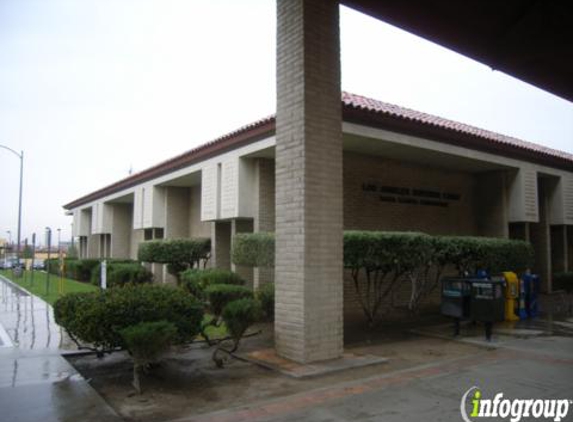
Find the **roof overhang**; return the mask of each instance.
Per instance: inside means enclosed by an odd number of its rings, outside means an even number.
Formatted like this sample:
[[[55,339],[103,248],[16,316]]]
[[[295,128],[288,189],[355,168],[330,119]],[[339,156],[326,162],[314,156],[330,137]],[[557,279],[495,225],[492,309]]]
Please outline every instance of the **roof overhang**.
[[[340,0],[343,4],[443,46],[542,89],[573,102],[573,83],[571,77],[573,73],[573,10],[568,2],[533,0],[514,0],[494,1],[472,0]]]

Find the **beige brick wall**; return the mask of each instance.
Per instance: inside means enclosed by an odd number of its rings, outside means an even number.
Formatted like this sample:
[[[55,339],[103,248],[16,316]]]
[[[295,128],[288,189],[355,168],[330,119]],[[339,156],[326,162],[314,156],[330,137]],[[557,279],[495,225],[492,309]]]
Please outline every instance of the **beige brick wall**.
[[[502,172],[492,172],[476,174],[440,169],[386,159],[382,157],[365,155],[352,152],[344,152],[344,230],[356,229],[361,230],[417,230],[432,234],[478,235],[507,237],[507,214],[505,193],[504,176]],[[387,203],[379,200],[377,196],[363,192],[361,184],[370,182],[380,185],[427,189],[460,194],[460,201],[449,201],[447,208],[420,205]],[[269,204],[267,198],[274,194],[274,174],[269,171],[272,161],[263,163],[267,168],[259,183],[259,226],[264,220],[264,215],[274,215],[274,204]],[[357,300],[354,286],[349,273],[345,272],[344,279],[344,319],[362,318],[362,311]],[[409,299],[410,289],[409,280],[401,283],[394,298],[395,306],[404,306]],[[439,288],[426,303],[437,303],[439,299]],[[450,269],[449,274],[455,274],[454,270]],[[270,220],[266,228],[271,227]]]
[[[347,152],[344,155],[344,230],[374,230],[421,231],[430,234],[477,234],[476,216],[474,210],[474,193],[475,179],[471,174],[444,170],[385,159],[386,158]],[[461,194],[460,201],[448,201],[448,208],[425,205],[381,202],[379,194],[363,192],[362,183],[369,183],[378,187],[384,186],[431,190]]]
[[[419,231],[431,234],[451,234],[478,235],[477,217],[474,206],[476,199],[476,180],[473,174],[451,171],[391,160],[381,157],[345,152],[344,157],[344,212],[345,230],[368,230]],[[363,192],[362,183],[379,186],[401,187],[412,189],[421,189],[460,194],[460,201],[448,201],[448,208],[425,205],[392,203],[381,201],[378,193]],[[363,320],[363,313],[350,272],[346,270],[344,280],[344,317],[346,323]],[[403,307],[409,302],[411,288],[409,280],[404,279],[398,284],[392,299],[390,296],[383,302],[382,313],[389,311],[391,298],[394,306]],[[426,303],[436,303],[439,299],[439,290],[437,288]],[[365,290],[365,278],[361,277],[361,289]]]

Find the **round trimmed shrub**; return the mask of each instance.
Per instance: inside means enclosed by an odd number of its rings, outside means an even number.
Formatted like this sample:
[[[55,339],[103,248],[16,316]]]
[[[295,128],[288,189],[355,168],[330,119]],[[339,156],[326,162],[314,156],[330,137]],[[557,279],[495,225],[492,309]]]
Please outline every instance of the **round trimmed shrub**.
[[[261,310],[259,302],[251,298],[242,298],[244,299],[235,300],[227,304],[223,310],[222,316],[228,331],[235,344],[233,351],[237,348],[240,340],[248,328],[260,319],[261,314]]]
[[[177,334],[177,328],[173,323],[163,320],[160,321],[144,322],[124,328],[120,332],[126,346],[133,357],[137,364],[144,365],[157,361],[161,354],[168,350]]]
[[[177,330],[174,340],[175,344],[183,344],[191,341],[200,332],[203,315],[203,306],[191,295],[180,289],[167,286],[148,284],[128,285],[120,289],[110,289],[98,292],[80,293],[73,293],[65,295],[56,301],[54,305],[54,312],[56,323],[62,326],[74,337],[84,342],[92,344],[96,349],[110,350],[118,347],[122,348],[126,346],[121,332],[124,328],[144,322],[165,321],[173,323]]]
[[[242,286],[246,283],[239,275],[231,271],[216,269],[206,269],[202,270],[194,269],[190,269],[181,273],[181,282],[183,287],[197,298],[203,300],[207,300],[206,289],[212,285],[225,284]]]
[[[212,314],[217,318],[221,316],[224,307],[229,303],[235,300],[246,298],[253,299],[253,292],[248,288],[240,285],[224,284],[212,284],[205,291],[209,304],[209,308]]]

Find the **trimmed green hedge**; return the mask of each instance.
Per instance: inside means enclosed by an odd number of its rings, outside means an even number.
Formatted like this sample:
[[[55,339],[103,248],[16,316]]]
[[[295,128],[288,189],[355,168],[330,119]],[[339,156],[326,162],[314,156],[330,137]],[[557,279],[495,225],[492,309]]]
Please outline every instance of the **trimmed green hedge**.
[[[275,251],[274,233],[268,232],[258,232],[256,233],[242,233],[235,235],[233,239],[232,258],[233,262],[237,265],[242,265],[254,267],[274,267]]]
[[[460,273],[475,273],[479,270],[484,270],[493,273],[510,270],[519,273],[532,266],[534,259],[534,252],[530,243],[518,240],[464,236],[436,236],[435,241],[435,247],[438,258],[456,266]]]
[[[189,269],[180,274],[181,283],[184,288],[200,300],[208,300],[205,292],[208,287],[212,285],[225,284],[243,286],[246,282],[238,274],[231,271],[216,269],[206,269],[202,270],[196,269]]]
[[[345,231],[344,236],[344,267],[352,269],[358,269],[363,268],[369,271],[379,270],[384,272],[397,271],[401,273],[410,268],[419,266],[431,260],[433,251],[432,237],[423,233],[411,232],[384,232],[362,231]]]
[[[98,350],[112,350],[119,347],[124,349],[125,343],[121,333],[123,329],[145,322],[166,321],[174,324],[177,330],[174,340],[175,344],[182,344],[190,342],[200,332],[203,315],[203,307],[195,298],[181,289],[160,285],[145,284],[141,285],[129,285],[120,289],[110,289],[98,292],[82,293],[73,293],[63,296],[54,303],[54,315],[57,324],[63,327],[75,338],[92,345]]]
[[[154,240],[141,243],[138,250],[138,259],[143,262],[167,264],[168,272],[177,278],[180,283],[180,273],[190,268],[199,267],[202,260],[206,261],[210,258],[211,244],[210,238],[197,238],[195,239],[176,239]]]
[[[431,236],[423,233],[409,232],[344,231],[344,265],[348,268],[360,268],[398,271],[430,261],[441,265],[454,264],[462,274],[464,271],[473,272],[482,269],[492,272],[510,270],[521,272],[533,264],[533,248],[528,242],[496,238],[464,236]],[[232,261],[238,265],[269,267],[274,266],[274,233],[244,233],[235,235],[233,242]]]
[[[224,307],[229,303],[235,300],[246,298],[253,299],[253,294],[252,290],[244,286],[228,284],[213,284],[205,289],[205,293],[208,299],[209,304],[209,308],[212,314],[218,319],[221,315]]]
[[[410,232],[344,231],[344,267],[350,270],[359,302],[370,324],[373,323],[384,299],[390,295],[398,284],[407,280],[411,286],[408,308],[415,312],[421,301],[435,289],[446,266],[451,265],[455,266],[460,274],[475,273],[479,270],[485,270],[491,273],[506,271],[522,272],[533,264],[533,250],[530,244],[522,241],[493,238],[462,236],[432,236],[422,233]],[[233,240],[233,260],[235,264],[254,266],[273,266],[274,250],[274,233],[269,233],[237,234]]]
[[[127,284],[136,284],[151,283],[153,280],[153,273],[139,263],[134,261],[112,261],[107,263],[107,275],[106,280],[108,288],[111,288],[123,286]],[[92,270],[91,279],[91,283],[97,286],[100,286],[101,268],[101,263],[98,263]]]
[[[63,275],[64,277],[84,282],[90,282],[92,271],[95,266],[99,265],[100,260],[96,259],[82,259],[64,258],[64,271]],[[58,258],[53,258],[45,261],[46,268],[51,274],[60,275],[60,263]]]
[[[211,242],[209,238],[199,238],[195,239],[177,239],[155,240],[144,242],[139,245],[138,256],[139,260],[145,262],[167,264],[177,262],[188,264],[192,266],[209,257],[211,246]]]

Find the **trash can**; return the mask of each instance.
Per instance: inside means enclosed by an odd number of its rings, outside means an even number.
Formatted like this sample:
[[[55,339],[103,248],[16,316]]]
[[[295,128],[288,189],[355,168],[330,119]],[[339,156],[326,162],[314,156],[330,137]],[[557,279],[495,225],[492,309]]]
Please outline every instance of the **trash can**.
[[[470,305],[470,318],[474,321],[485,323],[486,339],[490,340],[491,338],[493,323],[497,322],[501,322],[505,320],[505,302],[504,291],[506,282],[503,276],[498,277],[493,277],[489,280],[470,279],[468,282],[471,286]]]

